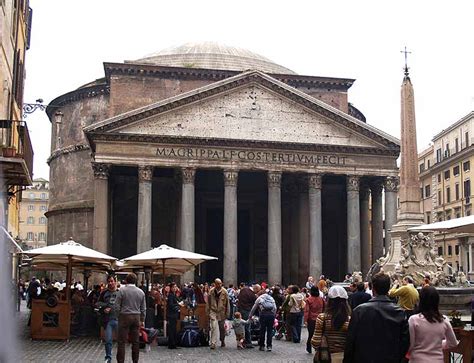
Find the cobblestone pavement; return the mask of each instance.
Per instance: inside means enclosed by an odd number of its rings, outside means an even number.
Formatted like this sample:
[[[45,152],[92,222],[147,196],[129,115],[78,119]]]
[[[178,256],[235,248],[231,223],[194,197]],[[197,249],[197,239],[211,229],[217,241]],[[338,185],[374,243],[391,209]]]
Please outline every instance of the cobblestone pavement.
[[[151,347],[150,352],[140,351],[140,362],[246,362],[250,361],[267,362],[312,362],[312,356],[305,351],[305,344],[308,332],[303,327],[302,332],[302,343],[298,344],[282,341],[274,340],[272,352],[262,352],[257,349],[236,350],[234,334],[226,338],[226,347],[211,351],[209,347],[189,348],[182,348],[178,350],[169,350],[165,347]],[[29,330],[26,325],[29,313],[23,304],[18,319],[21,332],[20,337],[21,348],[20,352],[20,362],[51,363],[68,362],[104,362],[104,347],[98,338],[72,338],[69,342],[53,341],[32,341],[29,336]],[[130,347],[127,347],[126,356],[126,363],[131,362],[131,356]],[[116,344],[114,344],[113,355],[115,363]]]

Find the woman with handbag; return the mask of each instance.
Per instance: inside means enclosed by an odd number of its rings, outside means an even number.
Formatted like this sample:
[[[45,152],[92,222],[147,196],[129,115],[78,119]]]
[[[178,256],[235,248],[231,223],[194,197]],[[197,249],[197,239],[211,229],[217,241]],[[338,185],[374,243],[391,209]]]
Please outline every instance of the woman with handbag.
[[[345,289],[341,286],[335,285],[330,288],[328,292],[328,300],[325,312],[317,316],[316,327],[311,342],[316,351],[314,358],[314,362],[322,362],[343,363],[344,351],[351,311],[348,302],[348,295]]]
[[[308,330],[308,334],[307,345],[306,349],[308,353],[312,353],[311,346],[311,340],[313,336],[316,324],[317,317],[324,311],[325,304],[324,299],[320,297],[320,293],[317,286],[313,285],[310,289],[310,297],[306,299],[306,304],[304,310],[304,322]]]

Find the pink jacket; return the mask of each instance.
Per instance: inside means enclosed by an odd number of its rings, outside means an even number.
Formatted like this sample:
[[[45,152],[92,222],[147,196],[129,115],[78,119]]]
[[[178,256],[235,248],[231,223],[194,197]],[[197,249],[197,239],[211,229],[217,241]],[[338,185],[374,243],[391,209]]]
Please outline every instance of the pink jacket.
[[[432,323],[426,320],[422,313],[411,316],[409,320],[410,346],[410,363],[443,363],[443,349],[446,349],[456,347],[458,343],[450,323],[448,319],[445,316],[443,321],[439,323],[438,322]]]

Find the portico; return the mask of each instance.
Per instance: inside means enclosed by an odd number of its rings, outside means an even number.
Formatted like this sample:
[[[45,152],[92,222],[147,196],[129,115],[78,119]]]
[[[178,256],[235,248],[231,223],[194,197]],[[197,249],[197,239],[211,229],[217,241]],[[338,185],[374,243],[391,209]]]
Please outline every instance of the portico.
[[[383,255],[383,222],[382,199],[385,195],[385,214],[391,218],[396,215],[396,200],[393,196],[398,171],[396,165],[399,148],[397,140],[260,72],[247,72],[171,99],[102,121],[85,128],[85,133],[94,152],[93,164],[95,183],[94,247],[121,257],[146,250],[161,243],[174,244],[178,247],[219,257],[218,261],[205,264],[201,277],[189,275],[186,279],[207,281],[222,275],[226,284],[252,280],[266,280],[271,283],[303,283],[308,275],[326,274],[335,280],[341,279],[345,273],[363,269],[365,273],[375,259]]]

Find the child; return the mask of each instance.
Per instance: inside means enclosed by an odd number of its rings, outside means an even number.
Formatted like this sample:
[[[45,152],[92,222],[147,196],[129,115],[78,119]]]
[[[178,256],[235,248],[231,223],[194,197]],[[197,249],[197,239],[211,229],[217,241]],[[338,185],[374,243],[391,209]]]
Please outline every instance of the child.
[[[235,312],[234,314],[234,318],[232,322],[232,325],[236,336],[237,346],[238,349],[242,349],[244,348],[243,343],[244,343],[245,331],[245,325],[248,324],[248,321],[242,319],[242,316],[240,312]]]

